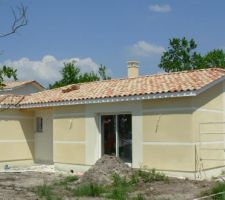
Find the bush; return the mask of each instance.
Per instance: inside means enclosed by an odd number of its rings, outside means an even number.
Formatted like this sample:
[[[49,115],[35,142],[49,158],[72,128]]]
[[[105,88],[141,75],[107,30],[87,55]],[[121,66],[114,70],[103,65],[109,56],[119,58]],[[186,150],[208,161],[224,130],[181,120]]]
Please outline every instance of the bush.
[[[104,187],[101,186],[93,183],[89,183],[91,184],[88,184],[80,186],[73,191],[74,196],[83,196],[96,197],[100,197],[102,193],[106,192],[105,191]]]

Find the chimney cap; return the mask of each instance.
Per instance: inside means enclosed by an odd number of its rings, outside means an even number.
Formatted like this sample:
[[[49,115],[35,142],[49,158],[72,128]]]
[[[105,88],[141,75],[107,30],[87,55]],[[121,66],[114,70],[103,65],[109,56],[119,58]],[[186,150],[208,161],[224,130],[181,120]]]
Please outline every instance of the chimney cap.
[[[128,67],[138,67],[139,63],[138,61],[133,60],[129,60],[128,62],[127,60]]]

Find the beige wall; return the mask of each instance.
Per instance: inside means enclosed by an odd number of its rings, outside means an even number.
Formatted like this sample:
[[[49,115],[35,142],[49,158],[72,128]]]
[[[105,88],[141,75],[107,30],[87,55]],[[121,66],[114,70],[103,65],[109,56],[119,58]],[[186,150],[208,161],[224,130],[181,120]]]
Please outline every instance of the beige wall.
[[[224,147],[225,125],[224,112],[225,114],[224,107],[224,84],[220,83],[207,91],[201,94],[196,98],[193,99],[193,105],[198,108],[193,115],[193,131],[195,132],[196,140],[199,143],[197,147],[197,156],[199,160],[197,167],[198,169],[201,168],[201,170],[214,168],[224,166]]]
[[[143,153],[143,164],[151,168],[161,169],[160,170],[192,172],[196,170],[199,173],[205,170],[224,166],[224,134],[214,134],[217,133],[224,133],[225,129],[224,118],[224,89],[223,82],[195,97],[177,98],[172,98],[157,100],[153,100],[143,101],[143,144],[144,148]]]
[[[50,109],[43,109],[39,108],[41,109],[35,110],[35,125],[34,129],[35,133],[35,162],[42,163],[52,163],[53,161],[53,117],[52,110]],[[36,117],[42,117],[43,119],[43,132],[36,132]]]
[[[143,165],[149,168],[155,168],[159,170],[189,172],[193,172],[195,168],[195,163],[194,144],[193,146],[194,138],[193,128],[192,125],[193,121],[192,114],[195,111],[192,107],[192,98],[190,97],[188,98],[173,98],[157,100],[149,100],[143,101]]]
[[[29,111],[11,110],[0,111],[0,161],[1,163],[8,162],[6,163],[20,161],[20,163],[23,163],[27,161],[32,161],[34,157],[34,145],[33,122],[33,112]]]
[[[85,158],[85,151],[86,145],[85,137],[86,139],[85,128],[85,106],[66,106],[54,108],[53,132],[54,144],[54,163],[62,163],[79,165],[81,164],[86,165]]]

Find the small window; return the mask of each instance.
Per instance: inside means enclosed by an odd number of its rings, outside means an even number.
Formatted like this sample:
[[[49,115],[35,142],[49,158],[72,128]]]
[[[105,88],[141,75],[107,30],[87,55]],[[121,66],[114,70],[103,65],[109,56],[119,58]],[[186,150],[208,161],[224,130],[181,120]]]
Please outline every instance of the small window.
[[[37,117],[36,120],[36,132],[43,132],[43,118],[41,117]]]

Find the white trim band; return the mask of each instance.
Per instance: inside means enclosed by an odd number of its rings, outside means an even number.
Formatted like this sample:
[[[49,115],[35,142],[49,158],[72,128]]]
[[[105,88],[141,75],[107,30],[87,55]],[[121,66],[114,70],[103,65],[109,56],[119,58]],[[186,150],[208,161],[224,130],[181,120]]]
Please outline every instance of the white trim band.
[[[86,142],[84,141],[55,141],[52,143],[57,144],[86,144]]]
[[[23,143],[34,142],[34,139],[31,139],[27,140],[0,140],[0,143]]]
[[[203,145],[212,144],[224,144],[224,141],[215,141],[199,142],[160,142],[154,141],[156,142],[152,142],[148,141],[150,142],[144,142],[141,144],[146,145],[170,145],[168,146],[172,145],[185,146]]]

